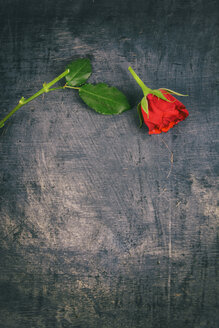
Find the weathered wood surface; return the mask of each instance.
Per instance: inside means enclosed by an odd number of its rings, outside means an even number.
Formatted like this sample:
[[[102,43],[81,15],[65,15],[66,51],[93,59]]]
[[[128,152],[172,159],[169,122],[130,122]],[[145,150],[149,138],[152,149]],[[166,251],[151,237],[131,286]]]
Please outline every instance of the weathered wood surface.
[[[66,65],[75,58],[88,56],[92,61],[93,68],[92,83],[103,82],[116,86],[127,95],[134,109],[119,116],[107,117],[99,115],[87,108],[73,91],[58,91],[38,99],[19,110],[0,133],[0,247],[0,328],[81,327],[125,327],[129,328],[142,327],[215,328],[218,323],[218,286],[217,177],[218,97],[217,93],[218,55],[217,41],[218,1],[142,1],[107,1],[0,0],[0,61],[1,119],[16,105],[21,96],[28,97],[41,88],[43,82],[48,82],[63,71]],[[149,137],[146,127],[139,129],[136,105],[142,94],[127,69],[130,64],[151,88],[165,87],[191,95],[183,100],[191,116],[166,134]]]

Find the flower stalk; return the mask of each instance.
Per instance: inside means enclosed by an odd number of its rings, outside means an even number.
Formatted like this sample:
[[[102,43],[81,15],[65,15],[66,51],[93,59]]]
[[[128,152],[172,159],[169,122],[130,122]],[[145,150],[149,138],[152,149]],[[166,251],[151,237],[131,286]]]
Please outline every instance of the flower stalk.
[[[132,75],[133,77],[141,88],[143,92],[144,96],[146,96],[150,93],[152,93],[152,90],[146,86],[143,82],[138,76],[135,72],[130,66],[128,69]]]

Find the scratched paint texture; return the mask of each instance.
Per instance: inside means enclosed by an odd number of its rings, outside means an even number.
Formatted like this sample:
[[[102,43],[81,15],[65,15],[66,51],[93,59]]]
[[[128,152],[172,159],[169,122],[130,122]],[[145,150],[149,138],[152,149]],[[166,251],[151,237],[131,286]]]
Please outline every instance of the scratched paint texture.
[[[217,194],[218,160],[217,146],[218,128],[218,45],[218,2],[197,0],[177,1],[106,0],[100,1],[0,0],[0,82],[1,98],[0,119],[16,105],[21,96],[28,97],[41,88],[43,82],[48,82],[63,71],[69,62],[79,57],[90,57],[93,68],[92,83],[103,82],[116,86],[126,94],[133,108],[120,116],[101,116],[86,107],[75,92],[67,90],[47,94],[19,110],[0,132],[0,308],[0,328],[122,327],[133,328],[143,327],[214,328],[218,325],[218,255],[219,251]],[[149,137],[146,127],[139,129],[136,105],[142,94],[127,70],[129,64],[151,88],[165,87],[190,95],[182,100],[188,109],[191,116],[166,134]]]

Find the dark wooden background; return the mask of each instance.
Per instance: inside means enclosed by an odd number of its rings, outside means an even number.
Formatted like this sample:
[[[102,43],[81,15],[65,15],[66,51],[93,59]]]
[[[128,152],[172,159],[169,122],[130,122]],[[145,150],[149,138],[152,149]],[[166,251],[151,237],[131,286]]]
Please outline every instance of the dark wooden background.
[[[0,131],[0,328],[71,328],[103,327],[150,328],[215,328],[218,323],[218,265],[219,241],[217,233],[217,183],[218,93],[218,2],[214,0],[151,1],[91,0],[0,0],[0,61],[1,119],[16,105],[21,96],[28,97],[63,71],[69,62],[80,57],[90,57],[93,68],[92,83],[104,82],[117,87],[126,94],[133,109],[119,116],[100,116],[87,107],[73,90],[51,92],[20,109]],[[181,99],[189,110],[190,116],[166,134],[149,136],[146,126],[139,130],[136,105],[143,95],[128,71],[129,64],[151,88],[166,87],[182,93],[189,93],[189,97]]]

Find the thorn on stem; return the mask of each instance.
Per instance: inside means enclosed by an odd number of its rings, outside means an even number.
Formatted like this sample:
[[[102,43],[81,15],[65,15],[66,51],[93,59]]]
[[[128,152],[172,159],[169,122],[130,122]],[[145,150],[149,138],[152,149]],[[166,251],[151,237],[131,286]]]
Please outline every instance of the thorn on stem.
[[[19,102],[19,104],[23,105],[25,101],[25,99],[26,98],[22,97]]]
[[[46,93],[49,92],[49,89],[46,83],[43,83],[43,88]]]

